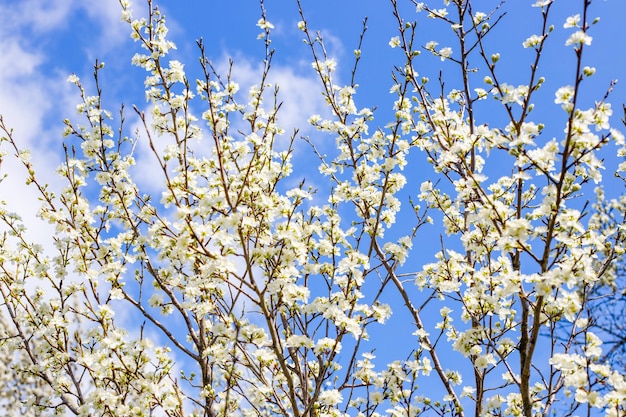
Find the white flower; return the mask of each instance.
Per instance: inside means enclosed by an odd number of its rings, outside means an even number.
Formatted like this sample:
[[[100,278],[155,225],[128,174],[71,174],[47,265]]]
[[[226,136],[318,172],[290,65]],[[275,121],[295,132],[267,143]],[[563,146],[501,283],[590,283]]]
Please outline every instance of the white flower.
[[[399,36],[394,36],[394,38],[393,36],[389,42],[389,46],[390,44],[391,48],[394,48],[399,47],[401,43],[400,44],[400,40]]]
[[[79,82],[79,77],[75,74],[71,74],[67,79],[66,81],[71,83],[76,84]]]
[[[596,70],[596,68],[594,67],[585,66],[583,69],[583,74],[586,76],[591,76],[595,74]]]
[[[570,16],[567,18],[565,24],[562,26],[565,28],[572,28],[577,27],[579,26],[580,18],[580,14],[575,14],[577,15]]]
[[[479,357],[475,359],[474,365],[477,369],[482,370],[488,368],[488,367],[496,364],[496,361],[494,356],[490,353],[487,354],[478,356]]]
[[[524,48],[528,48],[535,47],[539,45],[543,39],[543,37],[538,35],[533,35],[528,38],[522,44]]]
[[[531,6],[534,7],[544,7],[549,5],[554,0],[538,0]]]
[[[383,402],[384,400],[384,394],[380,391],[374,391],[369,394],[369,399],[371,403],[375,404],[379,404]]]
[[[268,21],[262,18],[260,18],[257,23],[256,26],[257,26],[262,29],[274,29],[274,25]]]
[[[183,82],[185,77],[184,66],[181,62],[176,60],[172,60],[169,64],[168,78],[172,83],[179,82]]]
[[[488,95],[488,93],[485,89],[481,88],[475,88],[474,91],[475,91],[477,95],[477,99],[480,100],[486,99]]]
[[[442,61],[443,61],[448,58],[450,58],[453,52],[452,48],[448,47],[443,47],[445,48],[440,49],[438,53],[440,56]]]
[[[589,403],[593,407],[602,408],[606,403],[606,402],[600,393],[596,391],[588,391],[585,389],[580,388],[576,390],[575,396],[575,400],[580,403]]]
[[[322,405],[331,406],[335,406],[341,403],[343,399],[342,395],[337,389],[322,391],[319,396],[319,401]]]
[[[314,350],[315,354],[319,355],[325,352],[329,352],[334,349],[333,353],[340,353],[342,345],[334,339],[326,337],[319,340],[318,340],[315,346]]]
[[[487,18],[487,17],[486,13],[478,11],[478,12],[475,13],[472,19],[475,26],[479,24]]]
[[[433,51],[434,53],[435,48],[438,44],[438,42],[434,41],[430,41],[425,44],[424,48],[430,51]]]
[[[110,292],[110,298],[113,300],[119,299],[123,299],[124,297],[122,290],[119,288],[112,288]]]
[[[566,46],[573,45],[577,46],[580,45],[590,45],[592,40],[592,37],[586,34],[584,31],[581,30],[574,33],[566,40],[565,44]]]
[[[432,9],[428,16],[430,18],[443,18],[447,16],[449,14],[448,13],[447,9],[444,8],[440,9]]]
[[[310,340],[307,336],[303,335],[293,335],[288,337],[285,343],[285,346],[290,347],[304,347],[311,348],[314,346],[313,341]]]
[[[571,102],[573,98],[574,91],[574,87],[570,85],[559,88],[555,94],[555,104],[562,104],[562,108],[568,111],[572,111],[572,104]]]
[[[596,359],[600,357],[602,353],[602,347],[601,349],[602,342],[600,338],[591,332],[587,332],[585,336],[586,336],[586,345],[584,351],[586,357]]]

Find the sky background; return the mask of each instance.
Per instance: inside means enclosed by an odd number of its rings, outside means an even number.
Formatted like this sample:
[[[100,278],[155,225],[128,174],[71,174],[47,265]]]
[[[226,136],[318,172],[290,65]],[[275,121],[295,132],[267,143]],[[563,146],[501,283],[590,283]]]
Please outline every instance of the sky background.
[[[72,72],[79,76],[90,94],[94,94],[91,76],[96,58],[106,64],[101,76],[105,107],[117,115],[121,102],[126,105],[130,135],[139,124],[131,109],[133,103],[143,110],[148,110],[143,91],[144,70],[130,65],[131,58],[140,48],[130,39],[128,26],[120,20],[120,7],[116,0],[0,0],[0,113],[22,147],[31,149],[34,163],[40,177],[57,189],[63,184],[53,173],[62,160],[63,118],[77,119],[75,108],[80,99],[78,89],[65,81]],[[356,97],[358,107],[377,107],[375,126],[384,126],[389,119],[393,97],[389,94],[393,66],[402,63],[401,51],[388,47],[389,38],[396,35],[396,25],[389,2],[382,0],[302,0],[310,28],[321,30],[330,56],[339,61],[338,84],[348,83],[363,18],[368,17],[368,28],[362,48],[362,59],[357,76],[360,87]],[[230,58],[234,60],[234,79],[245,88],[258,80],[264,56],[263,42],[257,39],[260,8],[255,0],[204,1],[196,0],[172,1],[157,1],[167,18],[171,38],[179,47],[169,57],[183,62],[190,79],[199,74],[198,53],[195,40],[202,37],[209,57],[218,69],[226,69]],[[318,134],[305,121],[313,114],[326,112],[316,77],[311,67],[310,50],[302,42],[303,34],[296,28],[299,17],[295,0],[266,0],[267,19],[275,25],[271,46],[277,49],[270,80],[280,85],[283,105],[279,123],[289,132],[295,127],[301,128],[301,134],[313,137],[332,147],[335,139]],[[626,0],[594,0],[590,9],[592,17],[599,16],[602,21],[592,29],[593,45],[586,51],[585,65],[595,66],[598,74],[584,83],[585,94],[581,106],[587,108],[603,96],[611,80],[619,80],[610,99],[614,107],[613,125],[620,128],[621,104],[626,102],[626,31],[624,27]],[[557,0],[551,20],[557,30],[551,38],[539,74],[546,77],[545,87],[539,94],[534,121],[546,123],[550,138],[562,132],[565,114],[553,101],[556,88],[574,82],[574,52],[563,44],[570,32],[562,29],[566,16],[581,12],[582,0]],[[527,82],[533,52],[520,46],[527,37],[540,31],[540,9],[530,7],[534,0],[510,0],[500,9],[507,14],[487,42],[491,52],[499,52],[502,79],[513,85]],[[24,185],[24,169],[10,158],[4,158],[0,173],[10,175],[0,185],[0,199],[8,201],[10,207],[23,215],[34,239],[38,240],[52,232],[49,227],[32,220],[37,208],[36,194]],[[418,44],[437,39],[442,48],[450,38],[450,28],[414,13],[414,7],[407,0],[401,7],[407,20],[418,19]],[[294,184],[305,176],[315,185],[319,178],[316,172],[317,160],[303,141],[296,147]],[[431,232],[436,242],[417,242],[408,268],[415,271],[439,249],[437,226]],[[434,79],[440,70],[455,71],[449,63],[424,53],[417,71]],[[159,183],[152,182],[151,167],[145,165],[137,173],[141,185],[149,190],[159,190]],[[478,123],[498,124],[500,114],[479,113]],[[409,181],[408,195],[416,196],[423,176],[417,181]],[[487,11],[499,2],[484,0],[475,2]],[[137,16],[145,13],[146,4],[137,0],[134,7]],[[454,89],[454,74],[450,73],[446,86]],[[484,74],[479,74],[472,87],[485,87],[480,81]],[[428,175],[419,170],[409,172],[416,175]]]
[[[79,99],[77,88],[64,81],[70,73],[77,73],[89,92],[94,63],[97,58],[107,64],[101,75],[105,106],[116,115],[122,102],[127,106],[126,117],[132,120],[131,103],[146,110],[143,88],[144,71],[128,64],[139,47],[130,40],[128,26],[120,21],[120,7],[116,0],[26,0],[20,1],[0,0],[0,111],[7,125],[13,128],[20,144],[32,150],[38,169],[47,176],[60,162],[62,119],[76,117],[75,107]],[[377,107],[377,122],[381,127],[390,113],[392,97],[388,92],[391,85],[391,70],[401,59],[401,52],[388,46],[389,39],[397,33],[389,2],[377,0],[348,1],[304,0],[303,5],[310,27],[322,31],[329,53],[339,61],[338,83],[348,83],[363,17],[368,17],[368,25],[358,77],[357,105],[361,107]],[[171,37],[179,48],[169,56],[184,62],[190,79],[199,72],[195,39],[203,38],[209,58],[221,69],[227,68],[228,59],[232,57],[235,63],[234,77],[243,87],[257,81],[264,52],[262,42],[256,39],[259,30],[255,25],[261,13],[257,2],[249,0],[215,1],[187,0],[183,2],[163,1],[158,3],[167,17]],[[296,25],[299,18],[295,2],[288,0],[268,0],[266,6],[268,18],[276,27],[272,36],[272,45],[276,51],[271,79],[280,83],[283,102],[281,122],[288,132],[297,125],[304,136],[313,133],[305,122],[311,114],[324,113],[319,86],[310,65],[311,56]],[[611,80],[623,77],[626,52],[626,33],[623,29],[623,17],[626,13],[626,2],[619,0],[594,0],[590,14],[601,17],[601,24],[592,28],[593,44],[586,52],[586,61],[598,68],[597,74],[585,83],[589,106],[603,94]],[[488,46],[502,55],[499,64],[507,82],[516,85],[527,81],[532,52],[521,48],[521,41],[540,30],[540,9],[530,7],[531,0],[508,1],[500,10],[507,12],[494,36],[488,37]],[[557,29],[549,42],[547,55],[539,72],[548,80],[538,97],[542,100],[535,113],[541,122],[547,116],[563,117],[558,107],[552,103],[554,91],[561,85],[572,83],[574,55],[571,47],[563,46],[568,31],[560,29],[567,15],[579,12],[582,0],[556,0],[551,20]],[[418,44],[437,38],[442,48],[450,37],[449,28],[413,12],[414,8],[407,0],[401,6],[407,20],[418,18]],[[419,71],[434,80],[439,70],[454,70],[450,63],[422,54]],[[626,82],[618,83],[610,99],[618,110],[626,99]],[[0,187],[3,195],[22,195],[21,182],[5,181]],[[136,16],[145,14],[146,5],[137,0],[134,6]],[[499,2],[486,0],[479,2],[486,12]],[[3,171],[15,177],[10,161],[4,161]],[[563,124],[555,123],[557,136]],[[454,77],[448,79],[447,86],[453,87]],[[479,82],[474,82],[472,87],[485,87]]]

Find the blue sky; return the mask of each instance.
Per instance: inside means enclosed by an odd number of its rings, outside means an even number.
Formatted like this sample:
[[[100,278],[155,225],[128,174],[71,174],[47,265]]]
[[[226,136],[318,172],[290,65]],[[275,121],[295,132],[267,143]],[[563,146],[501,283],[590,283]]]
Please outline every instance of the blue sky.
[[[0,51],[3,57],[0,67],[0,112],[25,146],[46,151],[45,163],[52,163],[57,156],[62,119],[75,114],[73,108],[78,99],[77,91],[63,81],[71,73],[77,73],[88,87],[95,58],[107,63],[102,75],[105,98],[110,109],[116,113],[119,103],[145,105],[142,89],[143,70],[129,66],[129,62],[137,47],[128,37],[128,28],[119,20],[119,6],[116,0],[56,0],[43,3],[35,0],[14,1],[0,0]],[[392,66],[401,59],[400,52],[389,48],[388,41],[396,32],[389,2],[376,0],[340,1],[319,0],[302,2],[311,27],[321,30],[330,53],[339,60],[340,82],[347,82],[363,18],[369,19],[358,76],[358,106],[378,107],[377,116],[382,126],[392,98],[388,94]],[[186,62],[186,70],[192,75],[198,72],[195,39],[204,38],[209,57],[224,69],[228,57],[234,57],[236,76],[251,83],[258,71],[263,52],[262,43],[256,39],[260,7],[253,1],[236,0],[225,2],[189,0],[184,2],[163,1],[161,6],[168,18],[171,36],[179,48],[170,57]],[[276,25],[272,45],[277,51],[274,62],[274,79],[280,81],[285,103],[282,116],[284,124],[305,127],[309,114],[323,112],[314,74],[310,66],[311,57],[296,26],[299,19],[295,2],[287,0],[267,1],[268,19]],[[610,80],[621,78],[626,54],[626,36],[622,20],[626,12],[626,3],[619,0],[595,0],[591,8],[593,14],[601,17],[601,24],[593,28],[594,43],[585,54],[599,71],[584,87],[591,92],[605,90]],[[539,9],[529,7],[531,1],[508,1],[502,9],[507,12],[489,46],[501,53],[500,66],[508,73],[511,84],[523,83],[528,77],[531,52],[520,47],[522,40],[540,29]],[[558,112],[558,107],[551,104],[553,91],[560,85],[572,82],[573,52],[563,44],[567,32],[559,29],[566,16],[579,11],[579,0],[558,0],[552,17],[557,30],[552,38],[542,74],[546,76],[545,101],[549,106],[543,111]],[[449,28],[420,16],[418,22],[420,42],[449,37]],[[421,72],[435,76],[440,68],[451,70],[450,63],[441,63],[438,58],[424,56]],[[617,84],[611,100],[618,104],[626,101],[626,80]],[[414,19],[413,6],[406,4],[403,8],[407,19]],[[138,15],[146,6],[137,1],[134,7]],[[482,1],[486,9],[497,1]],[[590,95],[590,103],[602,93]]]
[[[106,103],[115,113],[121,102],[146,107],[142,89],[143,71],[128,64],[137,47],[128,37],[128,28],[119,20],[119,6],[116,0],[54,0],[49,2],[0,0],[0,52],[3,58],[0,64],[0,112],[14,129],[20,141],[32,149],[46,151],[45,162],[52,163],[53,156],[57,157],[63,118],[76,115],[73,109],[79,98],[76,90],[63,81],[71,72],[79,75],[88,88],[95,58],[107,63],[102,75]],[[359,88],[357,98],[359,106],[378,107],[377,116],[382,126],[393,98],[387,93],[391,84],[391,70],[401,57],[399,51],[390,49],[387,42],[395,33],[395,23],[388,2],[376,0],[342,1],[319,0],[302,2],[311,27],[320,30],[325,37],[329,53],[339,61],[340,82],[347,82],[363,18],[368,16],[368,24],[358,76]],[[261,11],[255,1],[243,0],[216,2],[189,0],[184,2],[163,1],[161,6],[168,19],[171,36],[179,48],[170,57],[185,62],[188,73],[193,76],[198,70],[195,39],[204,38],[209,57],[223,69],[229,57],[235,59],[235,74],[242,84],[255,80],[263,54],[262,43],[255,38],[259,31],[255,25]],[[299,19],[295,2],[287,0],[274,0],[266,3],[268,19],[275,24],[272,46],[277,50],[274,62],[274,79],[280,83],[284,98],[283,124],[305,127],[309,114],[323,112],[314,74],[310,66],[311,57],[295,24]],[[601,17],[601,24],[592,29],[593,44],[585,54],[599,72],[584,86],[591,94],[590,101],[601,96],[611,79],[621,79],[626,52],[626,35],[622,20],[626,12],[626,3],[618,0],[594,0],[591,13]],[[501,53],[500,65],[509,76],[511,84],[523,83],[528,77],[531,52],[519,46],[526,37],[539,31],[539,9],[530,7],[531,1],[508,1],[501,10],[507,12],[489,46]],[[551,104],[553,92],[558,86],[572,82],[573,51],[563,44],[567,32],[559,29],[566,16],[579,11],[580,0],[557,0],[552,18],[557,30],[551,40],[542,74],[547,78],[545,93],[546,111],[558,112],[558,107]],[[419,15],[418,25],[421,44],[436,37],[443,47],[450,30]],[[424,57],[420,73],[436,76],[439,69],[450,70],[451,66],[434,57]],[[615,87],[611,101],[618,104],[626,101],[626,79]],[[415,18],[412,5],[405,3],[403,10],[407,19]],[[146,6],[138,0],[134,8],[139,15]],[[497,1],[482,1],[486,10]]]
[[[95,58],[106,63],[102,78],[105,106],[115,114],[122,102],[126,104],[130,127],[139,126],[130,109],[132,104],[147,110],[143,92],[144,71],[129,64],[138,47],[129,37],[129,28],[120,19],[120,9],[116,0],[0,0],[0,112],[22,146],[31,149],[38,174],[56,188],[63,184],[52,173],[62,160],[62,119],[76,117],[75,106],[79,101],[78,91],[65,81],[69,74],[76,73],[89,89],[93,87],[90,78]],[[363,18],[369,19],[358,76],[357,106],[377,108],[377,124],[383,127],[389,114],[393,97],[389,95],[392,65],[401,63],[401,53],[389,47],[389,39],[397,33],[389,2],[381,0],[303,0],[303,6],[311,28],[320,29],[330,53],[339,63],[340,83],[348,83]],[[203,37],[209,58],[223,70],[231,56],[235,62],[234,79],[244,86],[256,82],[264,52],[262,41],[255,39],[260,30],[255,26],[261,10],[254,0],[209,1],[194,0],[176,1],[160,1],[168,19],[171,36],[178,48],[170,56],[185,63],[190,78],[199,71],[195,40]],[[296,25],[299,18],[295,0],[266,0],[267,17],[275,26],[272,46],[277,49],[271,78],[280,84],[283,101],[282,124],[288,131],[295,126],[302,128],[302,135],[320,135],[305,125],[309,115],[326,112],[311,65],[311,56]],[[597,75],[584,83],[586,108],[602,97],[611,80],[619,80],[609,101],[614,105],[613,125],[620,128],[621,104],[626,102],[626,31],[624,25],[626,2],[622,0],[593,0],[591,16],[600,16],[601,22],[592,29],[593,43],[586,53],[585,64],[597,67]],[[535,112],[538,121],[544,121],[554,137],[563,129],[564,113],[553,102],[554,92],[559,86],[573,83],[573,50],[563,45],[568,33],[561,29],[566,16],[580,12],[582,0],[557,0],[552,19],[557,31],[549,42],[548,52],[539,71],[547,80]],[[500,66],[510,84],[520,84],[528,80],[531,51],[522,49],[521,42],[540,30],[540,9],[530,7],[534,0],[510,0],[501,10],[508,12],[487,45],[501,55]],[[9,200],[9,206],[30,219],[36,211],[36,197],[23,184],[23,170],[13,160],[5,159],[0,171],[11,176],[0,184],[0,199]],[[418,18],[420,44],[436,38],[442,47],[450,37],[449,28],[414,14],[414,6],[407,4],[402,7],[408,20]],[[316,160],[301,142],[296,155],[295,184],[303,175],[317,181]],[[431,232],[436,241],[415,252],[411,270],[418,270],[421,262],[428,262],[438,248],[438,231],[435,226]],[[440,68],[451,71],[453,66],[425,53],[419,71],[435,79]],[[28,220],[34,238],[38,239],[51,230],[47,226]],[[147,166],[142,178],[145,188],[157,190],[159,185],[150,182],[150,170]],[[498,124],[498,114],[487,113],[486,119],[477,121]],[[137,0],[134,8],[139,15],[146,6]],[[415,197],[420,178],[407,192]],[[484,0],[485,11],[499,2]],[[453,77],[448,79],[447,87],[454,88]],[[484,87],[477,78],[474,87]],[[553,127],[547,123],[557,121]]]

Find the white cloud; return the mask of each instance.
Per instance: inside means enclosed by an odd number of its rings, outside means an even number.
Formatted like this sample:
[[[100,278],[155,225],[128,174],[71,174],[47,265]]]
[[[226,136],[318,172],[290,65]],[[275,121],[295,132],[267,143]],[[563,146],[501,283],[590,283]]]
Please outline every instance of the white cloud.
[[[17,2],[0,2],[0,73],[0,112],[7,127],[13,130],[13,136],[20,149],[30,149],[32,157],[32,163],[41,186],[47,185],[58,197],[66,181],[56,174],[56,169],[63,161],[63,118],[67,117],[86,125],[86,120],[76,116],[75,106],[80,100],[80,94],[76,87],[66,82],[69,72],[81,70],[83,63],[91,64],[95,55],[103,54],[115,48],[122,42],[130,42],[127,25],[120,20],[120,7],[117,1],[89,0],[24,0]],[[40,194],[34,185],[26,186],[27,173],[24,166],[13,156],[14,151],[4,142],[2,149],[6,154],[0,167],[0,176],[9,175],[0,184],[0,200],[6,201],[7,210],[18,213],[22,218],[27,229],[26,239],[43,245],[45,254],[56,254],[53,242],[55,227],[38,219],[37,214],[41,205]],[[74,33],[71,38],[64,37],[68,30],[75,31],[77,27],[91,29],[80,33]],[[61,56],[54,55],[53,51],[60,48],[65,53]],[[77,68],[73,68],[67,62],[73,60],[79,63]],[[85,80],[85,84],[91,84],[90,80]],[[82,19],[78,26],[76,19]],[[0,224],[0,230],[7,228]]]
[[[22,148],[33,148],[33,162],[40,170],[49,171],[57,165],[53,162],[59,158],[51,157],[50,152],[39,152],[36,146],[38,142],[46,142],[47,136],[43,124],[44,115],[50,110],[52,104],[46,94],[45,83],[37,69],[44,59],[42,54],[24,49],[18,38],[10,38],[0,37],[0,53],[5,64],[0,64],[0,112],[7,127],[14,130],[12,135]],[[6,156],[3,162],[1,175],[10,175],[0,185],[0,199],[7,201],[9,210],[20,213],[26,219],[33,219],[39,206],[38,193],[31,187],[25,186],[26,170],[14,157]],[[44,233],[51,232],[50,228],[40,222],[29,223],[30,235],[35,235],[37,230]],[[13,151],[3,144],[3,149],[11,155]]]
[[[161,199],[160,193],[164,188],[164,173],[150,144],[150,138],[152,138],[153,145],[158,155],[163,155],[164,150],[171,142],[168,137],[159,136],[151,127],[153,118],[152,113],[155,105],[150,105],[141,110],[144,114],[149,131],[147,132],[143,123],[137,114],[132,109],[132,116],[127,116],[131,121],[129,127],[133,140],[136,140],[134,157],[136,162],[135,166],[131,168],[131,174],[133,180],[139,188],[141,193],[147,192],[153,195],[157,202]]]
[[[33,164],[42,182],[51,184],[52,190],[59,190],[63,181],[53,172],[62,161],[62,118],[75,116],[74,106],[80,98],[77,90],[65,82],[68,69],[64,61],[73,55],[81,53],[81,46],[93,41],[93,51],[98,51],[100,47],[113,48],[123,40],[128,38],[127,31],[120,19],[120,5],[115,1],[87,0],[51,0],[44,2],[37,0],[23,0],[19,2],[0,3],[0,54],[3,58],[0,62],[0,113],[8,127],[14,129],[14,136],[20,147],[31,150]],[[29,235],[52,235],[48,226],[34,220],[34,216],[39,206],[38,195],[34,188],[25,186],[25,170],[14,158],[6,156],[2,165],[2,173],[8,173],[9,177],[0,184],[0,199],[8,200],[10,209],[20,213],[28,221]],[[77,44],[66,44],[62,46],[68,53],[63,57],[53,56],[50,47],[63,32],[72,27],[77,18],[87,19],[94,31],[73,37]]]
[[[264,105],[269,112],[272,106],[274,85],[279,85],[278,101],[282,104],[278,114],[278,124],[286,131],[281,143],[286,145],[295,128],[299,128],[298,137],[316,133],[316,130],[308,124],[309,117],[314,114],[328,116],[329,110],[321,93],[321,86],[313,71],[308,69],[309,76],[302,75],[298,70],[298,66],[273,65],[267,82],[273,85],[266,90]],[[152,193],[160,192],[163,187],[163,173],[153,153],[143,124],[132,111],[132,116],[127,114],[129,130],[133,135],[138,131],[138,138],[135,157],[137,164],[132,170],[133,178],[142,190]],[[240,103],[246,103],[249,98],[248,92],[252,86],[260,83],[263,67],[261,63],[256,63],[244,56],[238,55],[234,60],[231,79],[240,85],[240,92],[237,98]],[[196,123],[204,130],[204,137],[201,144],[189,144],[193,147],[198,147],[197,152],[207,157],[211,157],[212,142],[204,122],[199,115],[205,110],[206,102],[195,99],[190,110],[200,119]],[[239,130],[246,132],[249,128],[249,124],[241,119],[239,115],[235,114],[230,118],[232,135]],[[150,132],[157,152],[161,154],[165,147],[171,143],[171,138]],[[225,56],[213,64],[224,82],[229,69],[229,59]],[[151,125],[153,105],[148,105],[141,109],[145,114],[147,125]],[[311,151],[309,145],[297,139],[296,144],[296,153]],[[276,146],[281,147],[280,139]],[[160,194],[153,197],[160,198]]]
[[[11,29],[27,27],[34,32],[40,34],[64,27],[71,23],[67,17],[74,7],[73,2],[65,0],[49,0],[44,2],[37,0],[23,0],[19,2],[13,2],[11,6],[3,5],[1,9],[3,17],[3,23],[9,22],[5,29]]]
[[[292,66],[272,65],[267,82],[280,86],[278,98],[282,104],[278,114],[278,125],[285,129],[284,144],[287,144],[295,128],[299,129],[294,145],[293,159],[294,171],[292,175],[284,180],[283,185],[284,189],[295,188],[305,179],[305,188],[310,187],[315,190],[323,190],[329,187],[328,180],[318,173],[317,168],[320,162],[310,145],[300,138],[305,137],[310,137],[320,152],[335,148],[335,141],[333,136],[323,132],[319,132],[307,122],[313,114],[319,114],[324,118],[332,119],[331,111],[322,94],[321,82],[309,65],[300,63]],[[234,60],[232,79],[240,84],[241,91],[245,94],[251,86],[258,84],[263,68],[261,64],[255,64],[245,57],[238,55]],[[223,58],[215,65],[217,70],[224,74],[228,72],[228,59]],[[315,195],[310,203],[322,205],[326,203],[323,192]],[[269,106],[273,87],[268,90],[266,105]],[[240,100],[248,99],[247,94]]]
[[[43,59],[43,55],[36,51],[29,51],[24,49],[19,43],[19,38],[8,38],[4,36],[0,38],[0,52],[5,62],[11,63],[0,66],[0,79],[8,79],[21,76],[28,76],[33,74],[36,67],[42,63]]]
[[[340,38],[332,33],[328,30],[321,30],[320,32],[326,49],[330,57],[332,57],[338,60],[345,55],[345,48]]]
[[[95,45],[91,45],[87,52],[91,62],[100,55],[109,53],[116,50],[119,46],[125,42],[130,42],[130,28],[127,23],[121,20],[121,7],[117,1],[89,0],[74,0],[76,5],[85,11],[90,20],[98,27],[99,36]]]
[[[329,110],[322,95],[321,84],[310,67],[303,71],[299,71],[300,66],[286,66],[278,64],[272,64],[267,82],[272,83],[271,87],[266,90],[265,105],[270,108],[274,86],[279,85],[278,102],[282,104],[278,114],[278,123],[289,135],[296,127],[302,135],[313,130],[308,123],[309,117],[314,114],[328,114]],[[239,54],[234,59],[232,75],[232,80],[240,84],[242,94],[239,100],[245,103],[248,99],[247,93],[252,86],[260,83],[263,69],[262,63],[254,63],[248,58]],[[224,57],[215,64],[216,70],[222,74],[227,74],[229,65],[229,59]],[[310,74],[306,76],[302,72]]]

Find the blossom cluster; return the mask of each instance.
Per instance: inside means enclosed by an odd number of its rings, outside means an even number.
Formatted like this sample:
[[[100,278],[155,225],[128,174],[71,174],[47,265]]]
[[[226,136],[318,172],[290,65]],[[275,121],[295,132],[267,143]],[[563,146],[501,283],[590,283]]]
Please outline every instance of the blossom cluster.
[[[51,253],[28,240],[21,217],[0,207],[0,295],[0,354],[7,359],[0,362],[0,409],[11,415],[71,414],[85,416],[205,415],[288,416],[548,415],[588,407],[616,417],[626,413],[626,381],[602,356],[602,334],[593,331],[591,290],[614,283],[626,242],[626,198],[607,189],[609,167],[622,182],[626,162],[611,168],[607,153],[616,147],[619,158],[626,155],[624,135],[611,124],[610,91],[585,109],[580,103],[585,81],[597,71],[583,64],[583,53],[591,44],[588,0],[583,1],[582,13],[568,17],[562,29],[573,31],[563,45],[576,55],[576,78],[556,88],[549,103],[540,103],[537,92],[547,87],[538,65],[551,39],[551,0],[536,0],[543,29],[522,43],[535,58],[526,84],[507,82],[499,71],[500,53],[489,53],[485,40],[500,20],[497,11],[476,11],[469,0],[415,3],[417,16],[452,30],[459,44],[441,46],[434,40],[417,46],[417,23],[405,21],[395,0],[390,3],[399,28],[388,45],[402,57],[392,74],[387,124],[378,125],[381,110],[360,106],[356,78],[342,83],[342,63],[329,54],[322,35],[313,32],[299,1],[299,30],[312,55],[312,67],[329,112],[308,117],[311,133],[302,144],[282,129],[278,87],[268,81],[274,52],[270,48],[274,28],[262,4],[258,26],[265,50],[261,80],[244,92],[232,74],[218,74],[199,41],[201,76],[190,81],[183,63],[169,56],[177,46],[170,40],[164,14],[149,0],[146,18],[135,18],[129,1],[121,0],[122,16],[140,49],[131,62],[145,71],[145,105],[134,105],[134,117],[144,131],[129,138],[123,121],[114,129],[115,118],[103,101],[99,79],[104,63],[94,65],[95,94],[90,94],[76,74],[68,78],[82,97],[76,108],[81,121],[65,120],[65,162],[57,171],[66,181],[58,196],[41,183],[28,157],[0,120],[4,144],[11,146],[28,171],[28,182],[42,193],[40,217],[54,227]],[[393,323],[413,344],[385,354],[374,352],[382,324]],[[293,153],[304,150],[319,159],[319,174],[328,183],[318,192],[308,185],[318,174],[298,171]],[[444,74],[434,88],[423,63],[442,63],[464,75],[451,90]],[[153,193],[137,181],[137,169],[156,167],[160,191]],[[502,109],[501,117],[480,110],[483,102]],[[543,119],[538,107],[559,113],[557,121]],[[421,252],[434,258],[418,265]],[[362,45],[355,50],[355,75]]]

